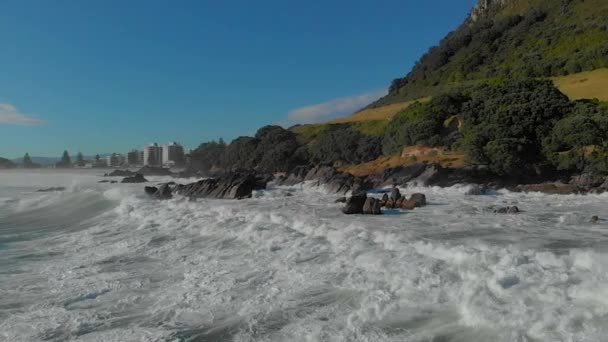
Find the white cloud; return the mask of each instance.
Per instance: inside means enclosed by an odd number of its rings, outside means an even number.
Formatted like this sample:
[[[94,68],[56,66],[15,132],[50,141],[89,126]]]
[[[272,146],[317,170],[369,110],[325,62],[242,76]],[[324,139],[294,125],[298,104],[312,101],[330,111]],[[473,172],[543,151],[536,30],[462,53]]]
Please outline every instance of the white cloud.
[[[360,109],[383,96],[387,94],[387,90],[378,90],[370,92],[347,97],[338,98],[324,102],[291,110],[288,114],[288,121],[293,124],[295,123],[302,124],[318,122],[323,121],[350,114]]]
[[[0,124],[25,125],[39,125],[44,123],[43,121],[30,115],[19,112],[13,105],[4,103],[0,103]]]

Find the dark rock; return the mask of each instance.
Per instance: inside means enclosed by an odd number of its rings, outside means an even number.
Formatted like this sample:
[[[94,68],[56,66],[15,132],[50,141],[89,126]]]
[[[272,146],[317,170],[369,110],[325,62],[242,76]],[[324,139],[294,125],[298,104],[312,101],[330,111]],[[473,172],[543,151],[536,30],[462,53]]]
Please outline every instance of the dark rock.
[[[101,181],[97,182],[99,183],[110,183],[110,181],[108,180],[103,180]]]
[[[424,187],[432,185],[438,182],[439,179],[442,175],[443,168],[438,165],[432,164],[427,166],[425,170],[419,175],[411,180],[410,179],[410,183],[415,186],[424,186]]]
[[[154,195],[158,190],[158,188],[157,187],[149,186],[145,186],[144,190],[147,195]]]
[[[516,206],[512,206],[508,207],[507,213],[510,214],[516,214],[520,212],[519,208]]]
[[[60,191],[64,191],[67,189],[64,187],[53,187],[49,188],[41,189],[37,190],[37,192],[51,192]]]
[[[163,200],[171,199],[173,197],[172,194],[172,190],[169,184],[164,184],[159,187],[157,192],[153,195],[157,198]]]
[[[363,214],[370,215],[382,215],[380,199],[379,201],[378,199],[371,197],[367,197],[366,201],[364,203],[363,210]]]
[[[118,183],[118,181],[115,181],[113,180],[109,182],[112,184]]]
[[[344,214],[350,215],[355,214],[359,214],[363,213],[363,208],[365,204],[367,197],[366,193],[361,192],[354,195],[347,199],[345,207],[342,210]]]
[[[128,177],[136,175],[134,174],[136,173],[128,170],[115,170],[110,173],[105,175],[105,176],[114,177]]]
[[[501,214],[516,214],[520,212],[519,208],[516,206],[509,206],[507,207],[502,207],[495,210],[494,213]]]
[[[470,189],[465,193],[465,195],[470,196],[477,196],[486,195],[489,191],[488,187],[485,185],[480,185],[474,184],[476,185],[472,185]]]
[[[594,224],[599,223],[600,219],[599,216],[592,216],[591,220],[591,224],[592,223]]]
[[[337,199],[336,199],[334,203],[345,203],[347,202],[347,198],[345,197],[341,197]]]
[[[402,196],[398,188],[394,187],[391,191],[390,198],[394,200],[397,200],[401,198]]]
[[[173,191],[187,197],[209,198],[228,199],[236,199],[251,198],[253,190],[265,190],[268,179],[268,175],[258,175],[251,173],[231,172],[216,178],[210,178],[185,185],[177,185]]]
[[[143,175],[138,173],[131,177],[127,177],[122,180],[121,183],[142,183],[147,182]]]

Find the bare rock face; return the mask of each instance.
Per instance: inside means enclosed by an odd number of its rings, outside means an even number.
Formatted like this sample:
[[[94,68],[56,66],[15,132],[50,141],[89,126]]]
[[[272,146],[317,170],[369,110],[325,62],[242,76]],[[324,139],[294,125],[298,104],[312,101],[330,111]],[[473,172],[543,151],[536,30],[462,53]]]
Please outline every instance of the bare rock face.
[[[479,0],[478,4],[474,7],[470,15],[470,21],[474,22],[484,17],[490,15],[494,11],[502,7],[512,0]]]

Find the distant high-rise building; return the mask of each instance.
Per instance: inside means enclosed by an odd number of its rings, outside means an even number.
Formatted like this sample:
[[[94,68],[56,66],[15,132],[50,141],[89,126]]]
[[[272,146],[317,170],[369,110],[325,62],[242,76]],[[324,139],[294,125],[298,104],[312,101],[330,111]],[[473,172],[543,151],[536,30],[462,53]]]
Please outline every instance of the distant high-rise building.
[[[179,144],[175,142],[171,142],[168,144],[162,146],[162,164],[166,166],[180,166],[184,165],[185,160],[184,159],[184,151],[183,147]]]
[[[143,153],[143,165],[148,166],[158,167],[162,166],[163,162],[162,157],[162,149],[156,142],[145,147]]]
[[[115,153],[112,153],[112,155],[106,157],[106,160],[107,166],[112,167],[117,167],[121,166],[125,163],[125,159],[124,155]]]
[[[130,165],[143,165],[144,155],[143,157],[144,151],[135,150],[135,149],[127,153],[127,164]]]

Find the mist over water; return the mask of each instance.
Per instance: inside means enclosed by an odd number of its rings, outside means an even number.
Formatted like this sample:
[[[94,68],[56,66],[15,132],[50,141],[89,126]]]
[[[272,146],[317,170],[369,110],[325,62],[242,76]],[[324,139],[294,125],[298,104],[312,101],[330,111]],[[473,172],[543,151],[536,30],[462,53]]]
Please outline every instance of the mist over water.
[[[43,170],[32,172],[4,171],[0,172],[0,341],[426,341],[430,342],[503,341],[605,341],[608,334],[608,223],[591,224],[592,215],[606,215],[608,195],[564,196],[499,192],[491,196],[465,197],[466,187],[402,189],[402,193],[425,192],[429,206],[408,212],[390,211],[381,217],[345,216],[334,202],[336,196],[306,185],[276,188],[256,193],[253,199],[240,201],[206,200],[191,202],[179,197],[161,202],[145,197],[142,184],[98,184],[100,171],[66,172]],[[495,215],[491,206],[516,205],[525,212],[517,215]],[[67,191],[38,193],[37,189],[64,186]],[[150,176],[152,183],[169,179]]]

